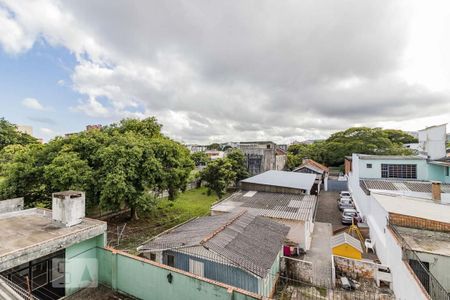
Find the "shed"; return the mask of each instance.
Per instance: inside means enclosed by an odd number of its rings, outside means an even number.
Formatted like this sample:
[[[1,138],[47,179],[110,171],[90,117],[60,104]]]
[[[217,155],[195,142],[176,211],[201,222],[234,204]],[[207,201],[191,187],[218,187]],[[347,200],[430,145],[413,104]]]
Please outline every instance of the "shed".
[[[359,260],[362,259],[362,255],[363,251],[360,241],[352,236],[344,232],[340,234],[333,236],[331,240],[331,244],[333,255],[336,255]]]

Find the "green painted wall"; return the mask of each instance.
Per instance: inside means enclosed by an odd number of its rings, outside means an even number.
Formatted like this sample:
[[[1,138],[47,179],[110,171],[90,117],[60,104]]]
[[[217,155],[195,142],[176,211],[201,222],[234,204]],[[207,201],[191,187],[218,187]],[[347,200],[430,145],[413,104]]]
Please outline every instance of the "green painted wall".
[[[66,275],[65,282],[66,295],[70,295],[82,288],[90,285],[94,282],[98,282],[97,253],[96,248],[105,246],[105,239],[103,234],[98,236],[81,242],[66,248],[65,253],[65,271]]]
[[[437,165],[429,164],[428,166],[429,180],[442,181],[440,182],[446,183],[450,183],[450,176],[446,176],[446,169],[447,167]]]
[[[105,249],[97,248],[97,256],[99,264],[98,277],[100,282],[120,292],[145,300],[170,300],[174,299],[197,300],[221,299],[242,300],[259,299],[234,291],[228,291],[226,287],[218,285],[176,272],[171,271],[159,266],[120,254],[114,254]],[[170,274],[173,276],[172,283],[169,283],[167,276]]]
[[[270,293],[274,287],[276,283],[277,275],[279,273],[280,269],[280,261],[282,253],[281,249],[279,253],[279,254],[268,273],[264,279],[260,279],[260,293],[266,297],[270,296]]]

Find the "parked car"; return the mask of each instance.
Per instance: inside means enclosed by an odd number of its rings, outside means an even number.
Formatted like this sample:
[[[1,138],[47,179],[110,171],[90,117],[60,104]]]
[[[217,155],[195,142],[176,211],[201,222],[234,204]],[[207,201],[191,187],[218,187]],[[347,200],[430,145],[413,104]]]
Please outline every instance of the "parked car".
[[[338,203],[338,206],[341,211],[348,208],[354,208],[353,202],[351,198],[341,198]]]
[[[346,208],[348,209],[344,209],[342,215],[341,219],[341,223],[345,225],[351,225],[354,218],[355,219],[359,219],[359,216],[356,210],[352,208]]]
[[[351,197],[351,195],[350,191],[341,191],[340,194],[340,198],[345,197]]]

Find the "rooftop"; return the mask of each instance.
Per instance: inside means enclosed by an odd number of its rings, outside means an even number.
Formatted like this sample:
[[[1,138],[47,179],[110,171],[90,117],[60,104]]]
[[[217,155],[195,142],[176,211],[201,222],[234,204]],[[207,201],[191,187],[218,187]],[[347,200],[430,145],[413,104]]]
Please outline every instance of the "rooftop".
[[[357,239],[350,235],[345,232],[339,234],[331,237],[331,244],[332,248],[339,246],[343,244],[347,244],[358,250],[358,251],[362,253],[363,251],[361,244],[361,242]]]
[[[270,170],[255,176],[243,180],[240,182],[247,183],[251,183],[255,184],[266,185],[289,188],[305,190],[310,191],[316,179],[316,175],[312,174],[300,173],[294,172],[280,171]]]
[[[52,225],[51,210],[34,208],[25,210],[0,214],[0,228],[2,228],[0,235],[0,271],[3,269],[8,269],[7,263],[23,255],[29,255],[30,259],[34,259],[32,256],[37,254],[37,258],[73,244],[79,242],[81,234],[84,240],[98,235],[106,231],[106,222],[85,218],[80,224],[70,227],[58,227]],[[43,251],[48,251],[48,253],[43,253]]]
[[[437,221],[439,222],[450,223],[450,205],[439,204],[429,200],[420,199],[415,197],[409,197],[401,195],[388,195],[380,193],[372,193],[373,196],[387,212],[410,216],[420,218]]]
[[[312,219],[316,208],[316,196],[310,195],[276,193],[249,191],[240,191],[233,194],[211,208],[212,211],[229,212],[239,208],[244,208],[254,214],[273,218],[295,220],[300,220],[304,221]]]
[[[420,252],[424,252],[442,255],[446,256],[450,256],[450,235],[445,232],[434,231],[419,229],[409,228],[396,226],[395,228],[400,235],[413,250]]]
[[[409,192],[430,193],[432,192],[432,182],[430,181],[404,180],[376,179],[361,179],[360,182],[363,189],[368,190],[391,191],[405,191]],[[450,193],[450,184],[441,184],[441,193]]]
[[[262,217],[253,215],[245,210],[213,216],[201,217],[176,228],[152,240],[137,249],[142,252],[168,250],[179,250],[189,253],[189,247],[203,246],[198,253],[204,253],[205,249],[213,252],[233,263],[263,278],[272,266],[281,249],[284,240],[289,231],[289,227],[272,221]]]
[[[417,155],[377,155],[359,154],[355,154],[362,160],[426,160],[426,157]]]

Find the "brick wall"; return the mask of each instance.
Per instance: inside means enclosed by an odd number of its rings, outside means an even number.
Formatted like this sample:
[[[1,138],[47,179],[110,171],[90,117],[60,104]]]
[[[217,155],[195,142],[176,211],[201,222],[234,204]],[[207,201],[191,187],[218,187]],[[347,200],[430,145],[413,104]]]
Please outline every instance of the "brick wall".
[[[389,220],[391,224],[399,226],[413,228],[431,230],[435,231],[450,232],[450,223],[441,222],[427,219],[420,218],[416,217],[393,213],[389,213]]]

